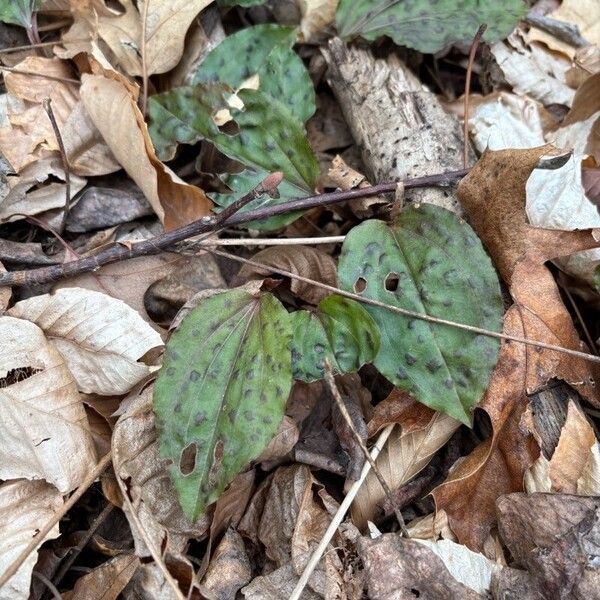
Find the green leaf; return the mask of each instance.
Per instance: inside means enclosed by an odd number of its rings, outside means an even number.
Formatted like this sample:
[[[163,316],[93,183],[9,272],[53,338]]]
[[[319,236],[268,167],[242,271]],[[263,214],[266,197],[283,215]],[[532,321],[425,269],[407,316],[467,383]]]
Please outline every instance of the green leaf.
[[[227,7],[234,6],[239,6],[246,7],[263,4],[267,0],[217,0],[217,5]]]
[[[292,347],[292,365],[294,379],[310,382],[322,379],[324,375],[324,359],[328,358],[335,373],[347,373],[356,371],[363,365],[373,361],[379,350],[380,344],[380,333],[376,322],[358,302],[341,296],[331,295],[322,300],[315,312],[303,310],[292,313],[293,338]]]
[[[434,205],[425,204],[403,210],[393,225],[377,220],[367,221],[351,230],[344,241],[338,268],[340,287],[387,304],[416,312],[494,331],[501,331],[503,307],[499,283],[495,270],[480,241],[470,227],[451,212]],[[374,364],[383,375],[396,385],[411,393],[418,400],[467,424],[471,422],[472,412],[486,388],[492,370],[496,362],[499,346],[498,340],[452,327],[434,324],[397,314],[383,308],[364,305],[380,327],[381,347]]]
[[[594,277],[594,281],[597,293],[598,292],[600,292],[600,265],[599,265],[595,267]]]
[[[221,82],[237,89],[252,76],[259,75],[259,90],[284,104],[297,119],[304,122],[315,112],[315,93],[310,77],[301,59],[292,49],[297,33],[295,27],[285,27],[273,24],[263,24],[243,29],[225,39],[211,51],[202,63],[192,80],[193,84],[204,82]],[[237,60],[230,60],[233,55]]]
[[[0,21],[17,25],[27,28],[31,27],[32,13],[41,7],[42,0],[0,0]]]
[[[254,188],[269,174],[264,170],[247,169],[240,173],[221,176],[221,180],[234,192],[230,194],[208,194],[217,205],[224,208]],[[279,198],[273,198],[267,194],[263,194],[240,210],[240,213],[266,206],[281,204],[293,199],[307,196],[306,190],[298,187],[284,180],[278,187]],[[271,231],[280,229],[295,221],[304,211],[295,211],[261,220],[250,222],[245,225],[247,228],[262,231]]]
[[[505,0],[501,2],[490,0],[440,0],[433,2],[426,0],[340,0],[336,14],[336,24],[341,38],[350,38],[361,36],[368,40],[374,40],[384,35],[390,36],[396,44],[410,47],[425,53],[435,53],[451,43],[462,41],[471,41],[482,23],[488,24],[483,39],[489,42],[505,38],[527,12],[527,8],[521,0]]]
[[[226,101],[231,95],[229,88],[223,84],[199,84],[195,86],[183,87],[151,97],[149,104],[149,112],[151,120],[150,134],[159,156],[167,155],[176,142],[193,143],[199,139],[207,139],[228,156],[258,170],[262,169],[268,172],[281,171],[288,182],[309,192],[315,187],[319,172],[318,162],[310,147],[302,124],[292,116],[284,105],[258,90],[241,90],[238,95],[245,107],[241,110],[233,108]],[[228,126],[237,126],[238,130],[227,134],[219,129],[213,118],[219,110],[228,109],[234,120]]]
[[[154,406],[162,456],[172,461],[170,471],[183,511],[194,522],[211,502],[215,502],[225,488],[246,464],[257,457],[273,437],[283,416],[292,381],[291,370],[291,328],[289,314],[271,294],[253,295],[241,287],[205,299],[186,316],[167,344],[164,362],[155,385]]]

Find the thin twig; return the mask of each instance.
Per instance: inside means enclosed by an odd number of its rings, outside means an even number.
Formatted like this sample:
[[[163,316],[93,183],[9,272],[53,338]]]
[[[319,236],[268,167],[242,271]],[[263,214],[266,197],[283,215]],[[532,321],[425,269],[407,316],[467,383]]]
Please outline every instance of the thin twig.
[[[207,246],[211,247],[218,246],[277,246],[300,245],[316,245],[338,243],[342,243],[346,236],[325,236],[321,237],[304,237],[282,238],[214,238],[210,237],[196,242],[195,241],[190,245],[202,247]]]
[[[215,217],[204,217],[191,223],[128,247],[120,244],[116,244],[93,255],[79,260],[57,265],[30,270],[4,273],[0,276],[0,286],[23,285],[38,285],[96,270],[104,265],[137,257],[156,254],[172,246],[177,243],[198,235],[213,232],[225,225],[229,226],[238,225],[294,211],[305,210],[315,207],[378,194],[392,192],[396,189],[398,182],[390,182],[346,191],[340,191],[291,200],[284,203],[232,214],[229,209],[239,210],[240,201],[249,202],[257,196],[258,187],[224,210]],[[469,169],[404,180],[404,189],[411,189],[439,185],[446,185],[459,180],[467,174]]]
[[[324,369],[325,381],[339,410],[351,431],[365,457],[366,461],[370,463],[372,469],[385,493],[390,504],[393,510],[403,535],[408,537],[408,532],[401,512],[395,501],[391,490],[376,464],[372,458],[366,445],[357,430],[344,402],[337,386],[329,359],[325,358],[324,363]]]
[[[63,139],[51,105],[51,98],[46,98],[43,102],[43,106],[51,123],[59,148],[63,168],[65,175],[65,195],[66,195],[61,222],[59,228],[59,232],[63,232],[65,227],[67,218],[71,203],[71,190],[70,167]]]
[[[600,363],[600,357],[589,353],[530,339],[497,332],[416,312],[391,305],[354,293],[281,269],[252,260],[243,258],[214,248],[207,248],[208,252],[245,264],[255,267],[268,272],[274,273],[297,280],[365,304],[388,310],[397,314],[432,323],[452,327],[484,336],[541,348],[566,354],[592,362]]]
[[[290,597],[290,600],[299,600],[303,591],[307,584],[310,577],[346,514],[355,497],[371,469],[371,462],[366,462],[363,467],[360,478],[352,485],[311,557],[303,572]],[[371,460],[375,461],[393,430],[394,425],[390,424],[381,433],[370,453]]]
[[[32,577],[36,578],[44,584],[52,596],[56,600],[63,600],[62,596],[54,584],[43,574],[33,569],[32,573]]]
[[[149,7],[150,0],[144,0],[142,16],[141,47],[142,79],[142,87],[141,110],[144,117],[145,118],[147,110],[148,92],[148,76],[146,39],[147,31],[148,5]]]
[[[58,586],[65,575],[69,570],[81,552],[89,542],[98,529],[110,514],[114,508],[114,505],[107,501],[107,504],[94,520],[85,535],[76,546],[69,549],[70,554],[66,560],[62,563],[60,568],[53,577],[53,585]]]
[[[6,71],[22,75],[44,78],[45,79],[63,82],[72,83],[79,85],[81,84],[80,80],[69,78],[49,75],[44,73],[34,72],[17,68],[9,67],[4,65],[0,65],[0,71]]]
[[[174,592],[175,596],[178,600],[187,600],[182,593],[177,582],[169,571],[161,555],[160,549],[155,546],[154,542],[144,527],[140,520],[136,510],[131,501],[124,483],[118,473],[115,472],[118,484],[125,503],[129,509],[131,517],[150,553],[156,564],[162,573],[165,580]]]
[[[4,48],[0,49],[0,55],[13,53],[27,50],[32,49],[45,47],[59,45],[64,43],[60,40],[44,42],[33,44],[27,44],[8,48]],[[69,43],[90,41],[92,38],[82,38],[80,39],[69,40]]]
[[[596,354],[598,354],[598,350],[595,343],[583,318],[575,300],[570,292],[566,286],[562,288],[568,298],[575,313],[578,319],[586,339],[591,350]]]
[[[466,75],[464,95],[464,112],[463,135],[464,139],[463,152],[463,167],[467,169],[469,154],[469,133],[468,129],[469,119],[469,102],[471,79],[473,65],[475,58],[482,36],[487,28],[487,24],[481,24],[477,32],[474,37],[470,48]]]
[[[62,519],[107,467],[111,461],[111,453],[109,452],[104,456],[90,472],[74,493],[70,497],[56,514],[42,527],[38,531],[19,555],[10,564],[0,577],[0,589],[13,577],[26,559],[37,547],[43,543],[46,537],[57,523]]]

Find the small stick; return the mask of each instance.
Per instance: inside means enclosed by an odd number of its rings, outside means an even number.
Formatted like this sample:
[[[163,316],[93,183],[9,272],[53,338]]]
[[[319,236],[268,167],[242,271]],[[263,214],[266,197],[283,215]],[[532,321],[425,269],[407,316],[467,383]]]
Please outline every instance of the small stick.
[[[45,47],[57,45],[61,45],[63,43],[60,39],[55,41],[42,42],[33,44],[29,44],[7,48],[0,49],[0,54],[8,54],[26,50]],[[90,38],[82,38],[80,39],[69,40],[70,43],[77,42],[81,42],[90,41]]]
[[[375,462],[371,457],[370,453],[354,424],[335,382],[331,364],[329,359],[325,358],[324,362],[325,380],[328,386],[336,404],[357,442],[367,461],[370,465],[384,491],[397,519],[402,535],[408,537],[408,532],[401,512],[394,499],[392,492],[377,466]]]
[[[487,24],[481,24],[477,32],[474,37],[470,48],[466,75],[464,97],[464,114],[463,133],[464,137],[463,156],[463,165],[466,169],[468,164],[469,144],[469,133],[468,129],[469,115],[469,100],[471,80],[472,70],[477,50],[479,46],[482,36],[487,28]]]
[[[59,228],[59,232],[63,232],[65,227],[67,218],[71,203],[71,190],[70,167],[63,140],[60,130],[51,105],[51,98],[46,98],[43,102],[43,106],[50,120],[59,147],[63,168],[65,175],[65,195],[66,195],[61,222]]]
[[[368,196],[395,191],[398,182],[390,182],[368,187],[317,195],[293,200],[281,204],[262,207],[254,210],[232,214],[229,209],[240,206],[241,201],[249,202],[259,195],[260,186],[266,188],[267,177],[258,187],[224,210],[215,217],[208,216],[145,241],[139,242],[130,247],[117,244],[82,259],[50,267],[4,273],[0,277],[0,286],[23,285],[39,285],[63,278],[97,270],[104,265],[141,256],[153,255],[189,238],[199,235],[213,232],[223,225],[232,226],[291,212]],[[436,185],[445,185],[459,180],[469,172],[469,169],[404,180],[405,190]],[[269,192],[263,189],[262,193]]]
[[[387,304],[355,293],[345,291],[330,285],[281,269],[252,260],[243,258],[214,248],[206,248],[209,252],[229,259],[303,282],[329,291],[338,295],[352,299],[362,303],[382,308],[401,315],[429,322],[456,328],[493,338],[520,343],[566,354],[596,363],[600,363],[600,357],[592,354],[526,338],[500,333],[469,325],[436,317]]]
[[[207,246],[212,247],[217,246],[277,246],[300,245],[316,245],[338,243],[342,243],[346,236],[340,236],[306,237],[280,238],[210,238],[191,242],[189,247],[193,247],[197,246],[202,247]]]
[[[143,6],[142,21],[141,44],[141,50],[142,84],[141,110],[144,117],[146,117],[148,96],[148,78],[146,38],[147,32],[148,7],[150,3],[150,0],[145,0]]]
[[[303,591],[307,584],[310,577],[346,514],[351,504],[371,469],[371,462],[365,462],[359,479],[352,485],[318,545],[312,555],[303,572],[290,597],[290,600],[299,600]],[[394,428],[393,424],[386,427],[381,433],[376,442],[370,454],[371,459],[375,461]]]
[[[52,529],[83,495],[96,479],[107,467],[110,463],[112,458],[109,451],[89,473],[89,474],[56,514],[37,532],[24,549],[10,564],[0,577],[0,589],[13,577],[26,559],[38,546],[42,544],[46,537]]]
[[[73,83],[79,85],[82,83],[79,80],[71,78],[62,77],[49,75],[16,68],[10,67],[4,65],[0,65],[0,71],[6,71],[18,74],[30,76],[34,77],[38,77],[50,80],[58,81],[62,82]]]

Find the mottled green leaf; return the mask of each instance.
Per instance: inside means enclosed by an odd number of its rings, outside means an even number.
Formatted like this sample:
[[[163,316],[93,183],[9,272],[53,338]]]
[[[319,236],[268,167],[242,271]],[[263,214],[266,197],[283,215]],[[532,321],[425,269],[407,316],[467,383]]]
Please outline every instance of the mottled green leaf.
[[[344,38],[352,38],[358,36],[371,40],[386,35],[393,39],[395,43],[413,48],[425,53],[435,53],[451,43],[462,41],[471,41],[481,24],[488,24],[483,39],[487,41],[494,41],[508,36],[518,22],[528,11],[522,0],[505,0],[501,2],[490,0],[440,0],[433,2],[426,0],[340,0],[336,14],[336,21],[339,34]]]
[[[42,1],[40,0],[0,0],[0,21],[7,23],[15,24],[27,28],[31,26],[32,13],[41,7]]]
[[[251,77],[257,75],[259,79],[259,90],[283,103],[297,119],[304,122],[315,112],[315,93],[309,74],[299,56],[291,49],[296,39],[297,28],[286,27],[268,23],[243,29],[224,39],[217,47],[212,50],[201,64],[192,80],[193,84],[204,82],[223,82],[236,90]]]
[[[230,194],[208,194],[217,205],[224,208],[254,188],[269,174],[264,170],[247,169],[237,174],[228,174],[221,177],[222,181],[234,192]],[[267,194],[263,194],[244,207],[240,212],[244,212],[262,207],[284,203],[292,199],[307,196],[307,191],[284,180],[278,187],[279,198],[273,198]],[[260,231],[273,231],[286,226],[294,221],[301,215],[303,211],[295,211],[261,220],[247,223],[246,227]]]
[[[294,379],[310,382],[322,379],[324,375],[324,359],[328,358],[335,373],[347,373],[356,371],[363,365],[373,361],[379,350],[380,338],[378,325],[360,303],[341,296],[331,295],[321,301],[316,311],[302,310],[292,313],[293,338],[292,347],[292,364]]]
[[[288,182],[310,192],[315,187],[319,172],[319,166],[306,138],[302,123],[293,117],[284,105],[258,90],[241,90],[238,95],[245,107],[241,110],[233,108],[226,102],[231,95],[229,87],[222,84],[200,84],[180,88],[151,97],[149,104],[149,112],[151,119],[150,134],[159,156],[168,155],[176,142],[191,143],[203,138],[213,143],[221,152],[245,165],[270,172],[281,171]],[[218,111],[228,109],[233,118],[226,133],[215,124],[214,117]]]
[[[369,220],[351,230],[345,239],[338,267],[340,286],[369,298],[412,311],[495,331],[501,331],[503,308],[498,279],[495,270],[480,241],[470,227],[451,212],[433,205],[423,204],[403,211],[393,226],[378,220]],[[496,339],[471,333],[454,327],[434,324],[397,314],[383,308],[364,305],[380,327],[381,347],[373,365],[391,382],[413,394],[420,402],[469,424],[472,417],[472,410],[482,396],[497,358],[499,343]]]
[[[271,294],[253,294],[241,287],[206,298],[186,316],[167,344],[164,361],[155,385],[154,403],[161,455],[172,461],[170,471],[183,509],[190,520],[196,520],[210,503],[214,502],[244,466],[259,455],[274,435],[282,418],[291,386],[291,328],[289,314]]]

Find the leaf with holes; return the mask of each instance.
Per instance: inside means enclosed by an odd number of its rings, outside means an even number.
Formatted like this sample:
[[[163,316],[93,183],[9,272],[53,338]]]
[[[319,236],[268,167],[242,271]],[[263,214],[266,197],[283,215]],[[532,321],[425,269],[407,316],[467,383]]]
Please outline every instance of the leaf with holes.
[[[209,194],[212,200],[223,209],[256,187],[269,173],[263,169],[247,169],[239,173],[222,175],[221,179],[232,191],[232,193]],[[262,194],[241,209],[240,213],[259,208],[284,203],[292,199],[304,197],[308,195],[306,190],[284,180],[278,187],[279,198],[273,198],[267,194]],[[301,215],[303,211],[295,211],[257,221],[253,221],[246,224],[247,228],[261,231],[271,231],[283,228],[294,221]]]
[[[150,132],[154,145],[161,156],[169,156],[174,145],[178,142],[191,144],[200,139],[207,139],[226,155],[250,167],[271,172],[282,171],[287,182],[309,192],[315,187],[319,172],[318,162],[309,145],[302,123],[293,117],[284,105],[259,90],[242,89],[233,100],[231,89],[224,84],[199,84],[195,86],[183,87],[151,97],[149,104],[151,121]],[[220,128],[214,120],[217,116],[222,117]]]
[[[192,521],[196,520],[209,504],[217,500],[224,489],[247,463],[258,457],[277,431],[291,387],[291,327],[288,313],[273,295],[255,292],[249,287],[235,289],[206,298],[186,316],[167,344],[164,362],[155,385],[154,406],[162,456],[172,461],[170,472],[183,510]]]
[[[226,38],[208,54],[192,78],[193,84],[204,82],[222,82],[237,90],[241,87],[252,87],[283,103],[298,120],[305,122],[315,111],[315,95],[313,85],[307,70],[299,56],[292,50],[297,34],[297,29],[268,23],[242,29]],[[231,60],[231,56],[236,56],[236,60]]]
[[[380,333],[376,322],[359,302],[340,296],[332,295],[325,298],[320,302],[316,311],[299,310],[291,315],[293,330],[292,355],[292,366],[294,379],[309,382],[324,378],[324,359],[328,358],[335,373],[348,373],[356,371],[365,364],[373,361],[379,350],[380,344]]]
[[[374,40],[384,35],[390,36],[395,43],[413,48],[424,53],[434,53],[455,42],[472,40],[480,25],[484,22],[488,27],[483,37],[484,41],[495,41],[508,36],[518,22],[528,11],[522,0],[507,0],[500,2],[473,0],[440,0],[434,3],[427,0],[415,0],[408,2],[397,0],[340,0],[336,14],[336,22],[339,34],[343,38],[351,38],[359,36],[369,40]]]
[[[496,272],[480,241],[470,227],[451,212],[429,203],[403,210],[393,225],[377,220],[367,221],[351,230],[344,242],[338,267],[339,286],[392,306],[497,332],[501,331],[503,306]],[[381,348],[373,364],[393,383],[409,392],[418,400],[467,424],[471,422],[472,410],[481,398],[497,359],[499,344],[496,339],[448,326],[429,323],[419,319],[401,315],[380,307],[364,305],[380,327]]]
[[[33,12],[39,10],[42,4],[42,0],[0,0],[0,21],[21,26],[26,28],[30,28],[32,23],[32,16]]]

